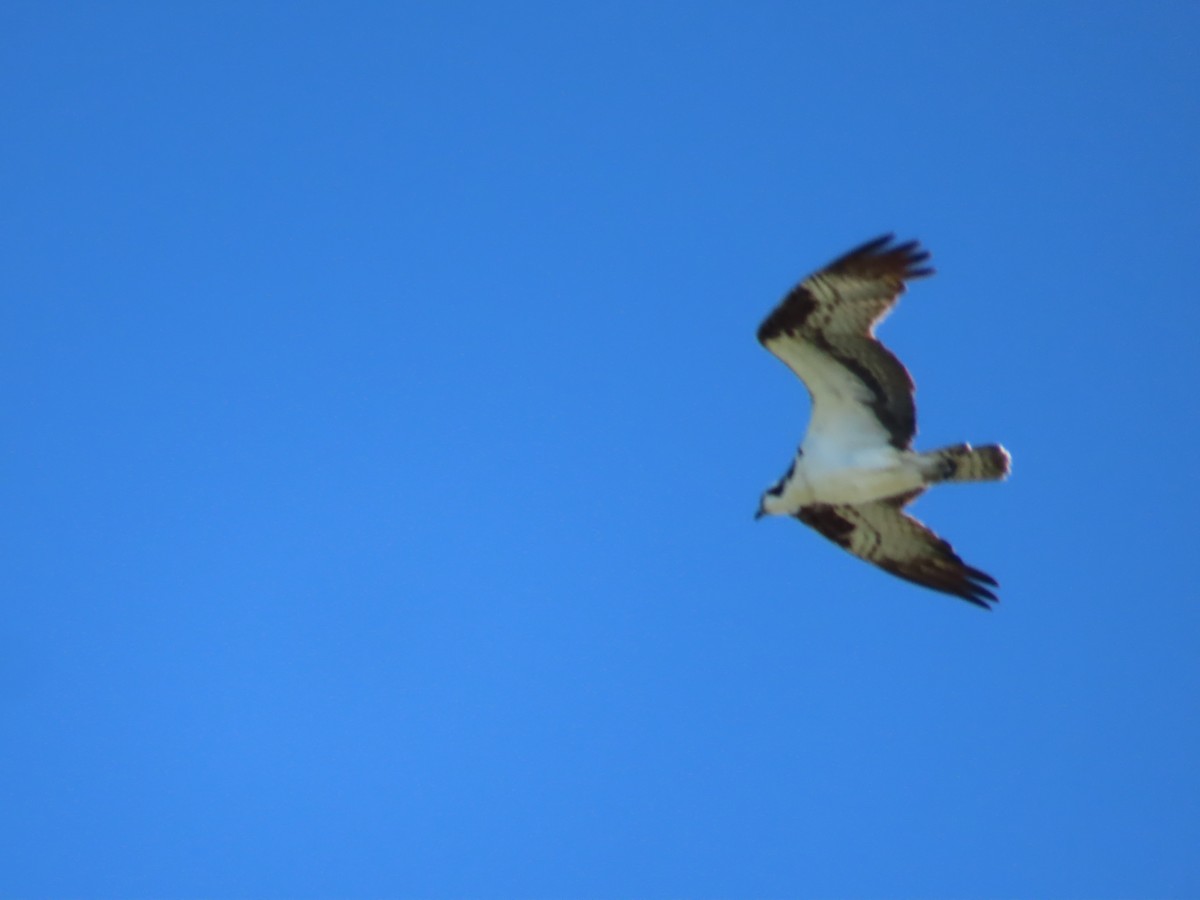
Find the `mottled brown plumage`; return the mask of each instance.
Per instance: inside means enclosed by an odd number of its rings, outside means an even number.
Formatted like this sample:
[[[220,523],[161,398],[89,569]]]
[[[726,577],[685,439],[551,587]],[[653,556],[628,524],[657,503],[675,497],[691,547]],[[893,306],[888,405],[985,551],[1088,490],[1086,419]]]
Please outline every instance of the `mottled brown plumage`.
[[[890,247],[891,234],[861,245],[797,284],[758,329],[758,341],[804,377],[785,353],[788,339],[798,339],[819,347],[852,373],[866,386],[873,398],[871,405],[890,435],[890,443],[898,449],[908,449],[916,430],[916,418],[913,380],[902,363],[874,337],[874,328],[888,313],[904,291],[906,281],[933,275],[933,268],[921,265],[930,257],[914,240]]]
[[[816,505],[803,508],[796,514],[797,518],[851,553],[901,578],[925,587],[959,597],[985,609],[999,598],[988,588],[999,586],[991,576],[964,563],[948,542],[938,536],[922,523],[904,512],[904,508],[923,491],[915,491],[905,495],[860,505]]]
[[[911,450],[916,424],[913,380],[901,362],[875,338],[874,331],[905,290],[908,281],[932,275],[928,254],[914,241],[895,243],[889,234],[863,244],[809,276],[789,292],[758,328],[758,340],[803,380],[812,400],[812,416],[805,441],[784,478],[764,494],[759,514],[790,514],[853,554],[901,578],[958,597],[985,608],[997,599],[991,588],[997,584],[989,575],[962,562],[948,543],[903,510],[931,484],[950,481],[998,480],[1008,475],[1010,456],[1000,445],[974,448],[964,443],[925,453]]]

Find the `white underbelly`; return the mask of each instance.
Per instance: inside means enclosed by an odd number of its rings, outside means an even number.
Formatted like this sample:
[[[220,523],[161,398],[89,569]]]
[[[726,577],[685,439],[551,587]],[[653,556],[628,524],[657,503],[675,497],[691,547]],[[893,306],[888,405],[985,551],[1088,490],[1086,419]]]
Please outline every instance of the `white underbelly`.
[[[877,456],[864,454],[862,458],[854,459],[851,465],[824,465],[814,460],[805,473],[816,502],[832,504],[844,503],[849,504],[865,503],[909,492],[923,485],[924,481],[916,465],[908,462],[897,452],[890,448]]]

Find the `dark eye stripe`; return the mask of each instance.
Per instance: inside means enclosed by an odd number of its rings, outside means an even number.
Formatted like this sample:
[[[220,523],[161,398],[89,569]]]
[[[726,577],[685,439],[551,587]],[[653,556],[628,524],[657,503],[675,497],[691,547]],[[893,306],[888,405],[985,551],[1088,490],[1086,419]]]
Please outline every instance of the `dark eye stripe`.
[[[791,478],[795,472],[796,462],[794,459],[784,476],[772,487],[768,489],[766,493],[775,497],[779,497],[783,492],[784,486]]]

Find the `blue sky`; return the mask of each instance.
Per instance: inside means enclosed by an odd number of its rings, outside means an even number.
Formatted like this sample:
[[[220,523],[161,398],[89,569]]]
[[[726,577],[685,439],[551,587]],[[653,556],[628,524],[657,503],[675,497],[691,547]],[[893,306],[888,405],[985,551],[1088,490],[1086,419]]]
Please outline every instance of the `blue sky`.
[[[0,894],[17,897],[1193,897],[1200,893],[1200,594],[1196,580],[1197,235],[1200,231],[1200,7],[1190,3],[227,4],[7,2],[0,11],[0,251],[5,615],[0,634]],[[1003,440],[1016,459],[1011,482],[941,489],[915,511],[1003,586],[992,613],[895,580],[853,559],[796,522],[751,520],[760,494],[786,467],[809,412],[802,386],[753,339],[759,321],[798,278],[854,244],[888,230],[924,241],[940,274],[914,287],[881,332],[919,383],[920,446]]]

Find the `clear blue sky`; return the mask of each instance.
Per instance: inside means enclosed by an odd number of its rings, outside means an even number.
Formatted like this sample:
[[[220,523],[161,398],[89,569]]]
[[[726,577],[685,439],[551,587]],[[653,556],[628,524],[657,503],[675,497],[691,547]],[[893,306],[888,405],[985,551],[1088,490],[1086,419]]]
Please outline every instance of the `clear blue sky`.
[[[358,3],[9,3],[0,8],[0,376],[5,384],[0,662],[0,895],[29,898],[1195,897],[1200,894],[1200,593],[1197,583],[1200,167],[1200,7],[1193,3]],[[926,243],[940,274],[910,291],[881,333],[919,382],[920,446],[1003,440],[1016,459],[1010,483],[939,489],[915,510],[1003,586],[993,613],[890,579],[789,520],[751,521],[760,493],[784,471],[809,414],[802,386],[753,339],[759,321],[796,279],[856,243],[888,230]]]

